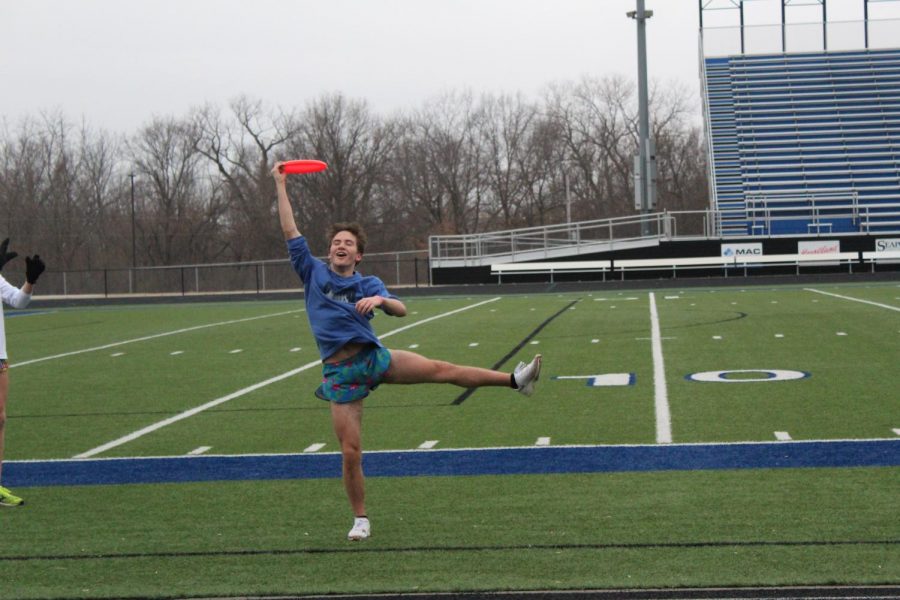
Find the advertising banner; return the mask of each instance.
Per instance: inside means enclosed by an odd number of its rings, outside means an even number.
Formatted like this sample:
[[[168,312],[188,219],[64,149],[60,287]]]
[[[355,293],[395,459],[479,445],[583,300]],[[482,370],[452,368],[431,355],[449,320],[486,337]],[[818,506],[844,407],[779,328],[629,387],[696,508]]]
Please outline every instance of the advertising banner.
[[[900,251],[900,238],[883,238],[875,240],[875,251],[879,252],[892,251]]]
[[[763,255],[763,248],[762,243],[734,243],[736,244],[723,243],[721,246],[721,257],[754,257]]]
[[[802,241],[798,242],[798,254],[803,255],[834,254],[840,252],[840,240],[822,240],[820,241]]]

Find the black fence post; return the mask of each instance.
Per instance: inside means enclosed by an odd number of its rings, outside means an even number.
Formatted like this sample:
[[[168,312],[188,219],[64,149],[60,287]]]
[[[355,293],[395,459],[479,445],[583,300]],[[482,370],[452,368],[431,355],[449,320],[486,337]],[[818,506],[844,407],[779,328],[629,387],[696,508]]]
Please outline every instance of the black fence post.
[[[419,287],[418,270],[418,256],[414,257],[414,267],[415,287],[417,288]]]
[[[181,267],[180,270],[181,282],[181,286],[182,296],[186,295],[185,283],[184,274],[184,267]]]
[[[256,263],[255,267],[256,283],[256,292],[258,296],[260,293],[260,265]]]
[[[104,296],[108,298],[109,294],[108,289],[108,270],[104,268],[103,272],[104,276]]]

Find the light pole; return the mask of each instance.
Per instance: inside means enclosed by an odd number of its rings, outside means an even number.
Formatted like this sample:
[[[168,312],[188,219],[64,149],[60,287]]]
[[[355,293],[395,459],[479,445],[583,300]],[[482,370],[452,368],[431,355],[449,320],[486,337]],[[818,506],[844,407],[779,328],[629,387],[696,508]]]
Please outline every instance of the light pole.
[[[639,154],[634,158],[635,178],[635,208],[646,216],[655,205],[655,151],[653,142],[650,138],[649,127],[646,40],[646,20],[652,16],[654,12],[645,10],[644,0],[637,0],[637,10],[628,12],[627,16],[636,20],[637,26],[638,56],[639,129]],[[642,222],[642,235],[646,236],[650,234],[648,222],[645,218]]]
[[[135,176],[133,172],[130,175],[131,186],[130,187],[131,209],[131,227],[132,249],[132,269],[136,268],[136,248],[135,225],[135,206],[134,183]]]
[[[564,172],[563,172],[565,188],[566,216],[567,232],[567,236],[570,242],[573,238],[571,226],[572,221],[571,206],[570,181],[568,169],[568,165],[564,162]]]

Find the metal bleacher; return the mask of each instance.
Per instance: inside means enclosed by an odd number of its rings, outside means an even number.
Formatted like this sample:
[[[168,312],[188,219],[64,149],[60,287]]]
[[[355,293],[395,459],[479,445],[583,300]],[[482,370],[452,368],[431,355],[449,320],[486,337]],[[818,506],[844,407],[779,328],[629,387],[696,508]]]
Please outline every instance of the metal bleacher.
[[[720,213],[720,235],[773,235],[835,233],[900,233],[900,49],[872,50],[707,57],[703,60],[706,114],[711,148],[711,190],[714,208]]]
[[[821,2],[823,21],[812,29],[823,33],[820,42],[806,40],[810,23],[786,24],[785,9],[791,0],[781,0],[781,26],[745,26],[742,15],[740,27],[704,27],[702,17],[706,3],[701,3],[701,33],[700,44],[704,113],[710,161],[710,206],[704,210],[674,211],[495,232],[434,236],[429,239],[429,256],[432,268],[504,267],[516,263],[540,261],[532,268],[545,269],[544,261],[568,261],[573,264],[546,267],[551,274],[563,268],[580,269],[580,257],[608,259],[607,254],[685,240],[717,240],[851,236],[898,236],[900,229],[900,19],[843,23],[828,22]],[[743,9],[743,0],[732,0],[723,7],[708,6],[707,10]],[[771,32],[780,32],[781,46],[771,46]],[[612,259],[613,264],[628,266],[630,258]],[[672,268],[687,267],[682,261]]]

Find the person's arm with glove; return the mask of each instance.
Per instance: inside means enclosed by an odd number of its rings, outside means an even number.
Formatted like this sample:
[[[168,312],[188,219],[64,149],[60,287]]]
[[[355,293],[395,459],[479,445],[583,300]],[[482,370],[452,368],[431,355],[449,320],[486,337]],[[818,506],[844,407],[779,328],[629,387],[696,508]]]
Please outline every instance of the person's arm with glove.
[[[28,294],[32,293],[33,286],[36,282],[38,278],[44,271],[46,267],[45,264],[38,254],[36,254],[32,257],[26,257],[26,282],[21,288],[24,293]]]
[[[46,267],[39,254],[32,257],[26,257],[26,282],[20,289],[8,284],[0,274],[3,301],[15,308],[24,308],[30,303],[33,286]],[[0,271],[9,262],[19,255],[15,252],[8,252],[9,238],[5,238],[0,244]]]

